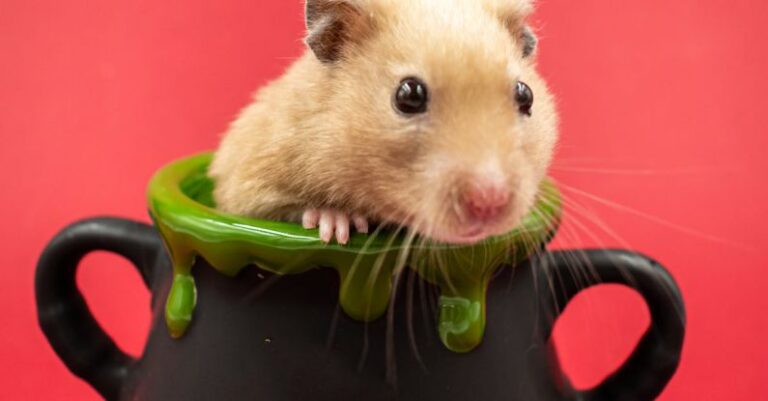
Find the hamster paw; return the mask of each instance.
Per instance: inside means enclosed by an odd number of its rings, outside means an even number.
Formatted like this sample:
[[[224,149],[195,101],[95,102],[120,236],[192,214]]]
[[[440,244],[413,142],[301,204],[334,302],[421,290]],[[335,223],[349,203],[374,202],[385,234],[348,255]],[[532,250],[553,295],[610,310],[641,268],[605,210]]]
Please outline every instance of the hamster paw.
[[[323,242],[328,243],[335,237],[338,243],[344,245],[348,243],[350,238],[350,223],[353,224],[357,232],[363,233],[367,233],[369,226],[366,218],[362,216],[354,214],[350,216],[346,213],[328,209],[311,209],[304,212],[302,219],[302,224],[305,229],[312,229],[319,228],[320,238]]]

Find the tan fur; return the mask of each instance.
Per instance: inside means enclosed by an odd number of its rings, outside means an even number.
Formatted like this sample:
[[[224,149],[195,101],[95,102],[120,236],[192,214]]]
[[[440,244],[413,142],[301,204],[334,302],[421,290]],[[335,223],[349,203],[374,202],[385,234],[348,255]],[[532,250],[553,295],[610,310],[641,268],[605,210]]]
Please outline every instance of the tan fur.
[[[227,212],[269,219],[297,220],[307,207],[329,207],[363,214],[372,220],[408,224],[425,235],[440,237],[457,229],[462,223],[453,211],[458,188],[485,172],[500,171],[510,184],[515,197],[511,212],[491,230],[497,234],[511,229],[532,204],[540,180],[545,176],[556,140],[556,114],[550,94],[535,69],[534,58],[523,58],[518,33],[532,6],[527,0],[346,0],[356,11],[356,26],[368,27],[364,35],[353,35],[344,46],[341,60],[324,64],[309,50],[280,78],[259,91],[226,133],[209,171],[216,183],[215,198],[219,208]],[[402,117],[392,108],[392,96],[400,81],[407,76],[421,77],[430,88],[429,112],[413,118]],[[535,100],[531,118],[519,114],[513,95],[515,81],[522,80],[533,89]]]

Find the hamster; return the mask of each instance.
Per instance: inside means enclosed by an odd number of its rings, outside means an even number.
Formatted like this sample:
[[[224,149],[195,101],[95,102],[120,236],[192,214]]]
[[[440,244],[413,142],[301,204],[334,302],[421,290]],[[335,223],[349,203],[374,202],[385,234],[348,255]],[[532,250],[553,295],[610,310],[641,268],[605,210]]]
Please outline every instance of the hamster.
[[[533,9],[532,0],[306,0],[307,51],[281,77],[264,87],[231,125],[214,157],[208,172],[215,183],[214,197],[218,208],[224,212],[266,219],[301,222],[306,229],[319,228],[319,237],[325,242],[348,243],[351,229],[367,233],[369,222],[402,226],[423,237],[442,243],[469,244],[512,230],[533,205],[541,179],[545,177],[557,138],[557,117],[552,96],[535,68],[537,39],[525,21]]]

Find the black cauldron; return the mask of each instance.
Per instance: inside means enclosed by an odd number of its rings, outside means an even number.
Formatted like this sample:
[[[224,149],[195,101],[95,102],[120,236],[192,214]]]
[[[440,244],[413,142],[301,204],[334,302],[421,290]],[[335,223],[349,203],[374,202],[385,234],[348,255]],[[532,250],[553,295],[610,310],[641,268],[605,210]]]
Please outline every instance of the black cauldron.
[[[155,227],[122,219],[100,218],[75,223],[54,238],[40,258],[36,278],[36,293],[40,325],[56,353],[74,374],[91,384],[106,400],[229,400],[334,400],[397,400],[442,401],[511,400],[532,401],[587,400],[591,401],[654,400],[671,378],[678,366],[684,334],[685,316],[680,291],[663,267],[645,256],[621,250],[542,251],[520,264],[499,269],[487,288],[487,325],[481,344],[471,352],[457,353],[445,348],[435,329],[437,294],[435,287],[410,270],[395,284],[398,295],[385,316],[367,323],[350,318],[339,306],[339,278],[332,269],[317,268],[295,275],[279,275],[257,267],[248,267],[232,278],[218,273],[204,258],[197,258],[193,267],[200,302],[195,311],[195,318],[185,335],[177,340],[169,335],[164,317],[165,301],[174,279],[169,256]],[[601,283],[618,283],[631,287],[643,296],[651,313],[651,325],[625,364],[598,386],[586,392],[575,391],[559,368],[557,355],[550,339],[554,321],[572,298],[582,289]],[[74,281],[78,263],[88,252],[104,250],[129,258],[152,293],[153,322],[150,336],[142,357],[134,359],[121,352],[93,318]],[[599,280],[573,274],[576,263],[583,263]]]

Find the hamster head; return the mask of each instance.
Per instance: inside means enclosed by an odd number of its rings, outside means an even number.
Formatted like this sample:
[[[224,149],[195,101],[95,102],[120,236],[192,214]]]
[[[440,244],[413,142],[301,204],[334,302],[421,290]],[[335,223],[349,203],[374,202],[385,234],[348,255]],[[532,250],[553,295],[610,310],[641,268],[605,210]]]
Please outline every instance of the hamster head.
[[[317,146],[318,152],[329,152],[329,176],[342,183],[351,206],[383,221],[400,224],[437,241],[453,243],[471,243],[512,230],[532,207],[541,181],[545,176],[556,141],[556,113],[550,93],[535,69],[536,40],[525,21],[532,8],[529,0],[311,0],[307,1],[307,43],[325,70],[328,83],[324,95],[323,119],[339,131]]]

